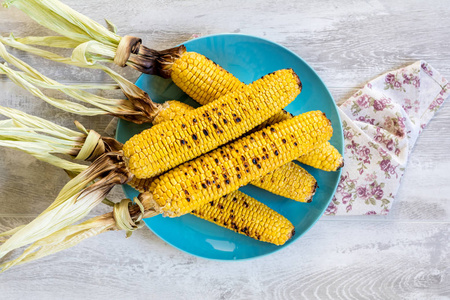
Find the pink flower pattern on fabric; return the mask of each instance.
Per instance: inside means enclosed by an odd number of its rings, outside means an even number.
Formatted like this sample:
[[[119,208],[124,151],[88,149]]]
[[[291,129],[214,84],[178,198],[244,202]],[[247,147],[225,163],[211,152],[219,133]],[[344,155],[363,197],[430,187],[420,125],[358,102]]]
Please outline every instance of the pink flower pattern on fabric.
[[[409,66],[383,75],[368,83],[340,106],[339,111],[342,121],[344,136],[344,155],[345,165],[335,194],[325,213],[327,215],[384,215],[389,213],[407,163],[408,157],[419,134],[450,94],[450,84],[432,67],[424,61],[419,61]]]

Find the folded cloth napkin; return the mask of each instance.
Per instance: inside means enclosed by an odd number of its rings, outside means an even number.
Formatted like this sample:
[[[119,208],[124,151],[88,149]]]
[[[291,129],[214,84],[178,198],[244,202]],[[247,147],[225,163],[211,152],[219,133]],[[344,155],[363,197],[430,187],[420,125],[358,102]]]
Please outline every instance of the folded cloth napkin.
[[[360,90],[339,106],[339,111],[342,122],[344,134],[344,165],[336,193],[325,213],[327,215],[358,215],[387,214],[391,207],[395,196],[398,190],[411,151],[419,135],[450,93],[450,84],[433,68],[424,61],[418,61],[404,68],[384,74],[369,82]]]

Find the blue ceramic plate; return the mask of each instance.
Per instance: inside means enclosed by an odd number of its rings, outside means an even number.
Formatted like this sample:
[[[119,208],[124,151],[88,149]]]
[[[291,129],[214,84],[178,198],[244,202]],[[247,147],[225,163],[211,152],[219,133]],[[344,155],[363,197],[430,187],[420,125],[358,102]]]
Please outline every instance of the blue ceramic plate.
[[[306,232],[323,214],[335,191],[341,172],[325,172],[305,166],[318,182],[319,188],[311,204],[299,203],[276,195],[252,186],[242,187],[242,191],[264,203],[288,218],[295,226],[296,235],[283,246],[277,246],[255,240],[190,215],[172,219],[159,216],[145,220],[148,227],[159,237],[173,246],[188,253],[205,258],[227,260],[248,259],[272,253],[292,243]],[[343,139],[341,124],[333,98],[322,81],[312,68],[298,56],[282,46],[257,37],[237,34],[221,34],[194,39],[185,43],[187,50],[200,53],[211,59],[246,83],[250,83],[264,75],[283,68],[293,68],[302,81],[303,89],[300,95],[286,109],[295,115],[312,110],[322,110],[333,123],[334,134],[330,142],[342,153]],[[135,84],[150,94],[151,99],[158,102],[174,99],[193,104],[193,100],[181,91],[171,80],[149,75],[141,75]],[[122,143],[149,126],[141,126],[120,120],[117,130],[117,137]],[[124,185],[124,191],[129,199],[139,194],[132,188]]]

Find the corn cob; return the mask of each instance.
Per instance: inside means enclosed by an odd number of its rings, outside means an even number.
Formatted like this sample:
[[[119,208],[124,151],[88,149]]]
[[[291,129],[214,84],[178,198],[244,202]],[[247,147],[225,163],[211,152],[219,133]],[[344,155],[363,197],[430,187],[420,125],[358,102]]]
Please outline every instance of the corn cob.
[[[258,201],[239,191],[238,190],[205,204],[201,205],[190,213],[221,226],[249,236],[262,241],[273,243],[279,245],[284,244],[294,233],[292,224],[285,218]],[[152,180],[146,179],[138,179],[134,178],[128,183],[133,187],[142,193],[149,190]]]
[[[167,216],[175,217],[188,213],[200,205],[225,195],[274,170],[284,164],[314,148],[317,144],[322,143],[330,138],[332,134],[332,128],[330,122],[322,112],[314,111],[297,116],[290,120],[268,127],[181,165],[157,177],[151,184],[149,190],[151,197],[148,201],[152,201],[157,210]]]
[[[313,196],[317,188],[317,182],[312,175],[298,165],[292,162],[290,162],[275,170],[257,179],[251,181],[250,184],[251,184],[278,195],[301,202],[311,202]],[[142,193],[148,191],[153,180],[153,178],[138,179],[135,176],[128,184],[135,189]]]
[[[5,5],[13,4],[23,10],[39,23],[69,38],[51,37],[47,40],[68,43],[69,47],[74,47],[80,43],[91,40],[95,40],[100,43],[107,41],[108,47],[113,46],[118,48],[113,60],[116,64],[123,66],[128,62],[131,66],[143,72],[150,73],[157,73],[164,77],[172,77],[173,81],[195,100],[202,104],[206,104],[230,92],[243,88],[244,84],[231,74],[202,55],[192,52],[187,52],[183,45],[179,47],[158,52],[141,45],[141,40],[130,36],[121,37],[112,33],[97,23],[57,1],[51,1],[47,3],[35,1],[7,1]],[[57,61],[75,65],[102,69],[121,85],[127,87],[123,90],[134,103],[137,98],[144,97],[140,91],[130,94],[134,89],[130,83],[116,73],[100,65],[81,65],[82,61],[74,61],[49,52],[6,39],[1,39],[11,46]],[[138,101],[136,108],[144,108],[148,115],[148,120],[152,120],[158,107],[145,96],[143,101]],[[320,167],[324,164],[315,159],[305,159],[305,164],[310,162]],[[36,41],[42,41],[44,46],[55,46],[54,42],[46,44],[42,38],[37,38]],[[117,63],[118,56],[125,56],[125,61]],[[173,111],[170,104],[169,110],[165,115],[172,115]],[[135,116],[130,116],[134,121],[143,122]],[[130,57],[131,52],[138,55]],[[338,157],[338,161],[342,162],[342,157]],[[42,14],[43,10],[50,12]],[[48,7],[52,3],[52,10]],[[337,149],[333,150],[337,156]],[[102,56],[107,52],[102,51]],[[343,163],[337,163],[338,167]],[[332,171],[335,167],[329,167]],[[96,31],[91,32],[94,27]],[[153,61],[157,61],[156,66]],[[158,120],[162,120],[162,115]]]
[[[295,234],[294,227],[290,221],[267,206],[253,198],[239,191],[236,191],[200,206],[191,212],[193,215],[214,223],[218,225],[261,241],[272,243],[278,245],[282,245]]]
[[[161,173],[183,162],[194,158],[240,136],[244,133],[260,124],[271,116],[273,111],[277,111],[295,99],[301,90],[301,84],[297,76],[292,69],[284,69],[265,76],[240,90],[228,94],[207,105],[201,107],[175,119],[171,122],[161,123],[133,137],[125,143],[123,149],[124,155],[128,160],[127,164],[130,172],[139,178],[149,178]]]
[[[317,187],[317,183],[313,176],[301,167],[293,162],[289,162],[264,176],[250,182],[251,184],[281,196],[301,202],[311,202]]]

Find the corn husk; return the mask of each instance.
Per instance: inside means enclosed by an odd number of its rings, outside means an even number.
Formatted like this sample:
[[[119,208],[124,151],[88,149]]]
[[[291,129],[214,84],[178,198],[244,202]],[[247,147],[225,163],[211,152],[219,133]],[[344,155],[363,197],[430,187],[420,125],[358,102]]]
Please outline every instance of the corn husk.
[[[58,108],[77,114],[88,115],[111,114],[136,123],[151,122],[161,109],[160,105],[153,102],[145,92],[116,72],[105,66],[97,62],[96,58],[84,59],[82,62],[63,57],[51,52],[20,43],[12,35],[8,38],[0,37],[0,55],[9,63],[23,71],[23,73],[14,70],[4,65],[0,65],[0,72],[5,74],[18,85],[27,90],[31,93]],[[64,85],[43,75],[33,68],[7,52],[3,44],[58,62],[69,64],[75,66],[102,70],[115,81],[118,85],[105,84],[93,85],[95,84],[79,85]],[[97,88],[107,89],[116,88],[120,88],[129,100],[104,98],[85,91],[82,89],[99,89]],[[85,106],[75,102],[62,99],[56,99],[47,96],[41,89],[58,89],[74,99],[93,105],[95,108]]]
[[[6,7],[12,5],[24,12],[39,24],[63,36],[63,37],[54,36],[46,37],[32,37],[22,39],[22,43],[63,48],[76,48],[82,44],[87,43],[77,50],[78,54],[72,57],[75,59],[80,59],[80,61],[90,60],[95,57],[98,60],[113,62],[116,52],[118,46],[122,37],[116,34],[117,28],[111,21],[106,20],[108,29],[93,20],[81,14],[59,1],[51,0],[32,0],[28,1],[16,0],[8,0],[2,3]],[[80,53],[84,53],[85,57],[79,57]]]
[[[94,58],[97,60],[113,62],[117,65],[123,67],[128,65],[143,73],[158,75],[166,78],[170,77],[170,69],[165,68],[187,50],[183,45],[170,49],[158,51],[143,46],[140,38],[129,36],[120,37],[116,34],[117,30],[116,26],[106,19],[107,28],[79,13],[57,0],[7,0],[2,4],[6,7],[13,5],[27,14],[38,23],[64,36],[66,38],[52,37],[32,37],[22,39],[23,43],[53,47],[52,42],[56,43],[54,47],[73,48],[72,60],[89,61]]]
[[[52,0],[8,0],[2,3],[6,7],[13,5],[24,12],[38,23],[47,28],[74,41],[82,43],[92,40],[98,41],[105,45],[117,46],[122,38],[98,23],[72,9],[68,6],[58,1]],[[108,21],[111,27],[112,22]]]
[[[87,135],[58,125],[41,118],[36,117],[29,115],[17,110],[0,106],[0,113],[11,119],[0,121],[0,146],[6,147],[22,151],[34,156],[38,159],[69,171],[77,173],[81,172],[87,168],[87,166],[70,161],[57,156],[54,154],[63,154],[72,155],[78,153],[83,146]]]
[[[130,114],[137,114],[133,110],[131,103],[129,101],[120,99],[110,99],[98,96],[94,94],[85,91],[75,86],[70,86],[62,84],[45,76],[27,64],[15,57],[9,54],[3,44],[0,42],[0,56],[4,58],[8,63],[22,70],[22,72],[16,71],[5,65],[0,65],[0,72],[7,75],[12,81],[29,92],[54,106],[69,112],[85,115],[98,115],[110,113],[113,114],[121,114],[125,111]],[[51,88],[56,89],[75,99],[95,106],[96,108],[87,107],[76,102],[60,99],[53,98],[46,95],[40,88]],[[95,88],[99,85],[86,86],[88,89]]]
[[[144,226],[142,219],[152,217],[159,214],[154,209],[150,208],[146,211],[144,206],[138,198],[134,198],[134,204],[128,199],[124,199],[117,203],[113,204],[114,208],[112,212],[92,218],[79,224],[67,226],[45,237],[38,240],[25,249],[21,255],[15,259],[0,264],[0,272],[3,272],[12,267],[44,257],[77,245],[84,240],[88,238],[93,237],[107,231],[116,230],[124,230],[126,233],[126,237],[130,237],[134,231]],[[18,230],[11,230],[10,233],[14,232]]]
[[[0,114],[10,118],[10,119],[0,121],[0,146],[4,146],[23,151],[32,155],[41,160],[63,169],[70,175],[76,175],[88,167],[84,165],[75,163],[71,159],[69,160],[56,155],[62,154],[69,155],[78,160],[93,160],[105,153],[111,151],[118,151],[122,149],[122,144],[112,138],[104,137],[92,130],[87,130],[83,125],[76,121],[75,124],[79,131],[75,131],[38,117],[30,115],[14,109],[0,106]]]
[[[113,229],[115,222],[110,213],[108,216],[101,216],[90,219],[80,224],[66,227],[46,237],[39,240],[32,244],[16,259],[0,264],[0,272],[3,272],[14,266],[18,265],[38,259],[58,252],[74,246],[86,239],[95,236],[99,234]]]
[[[123,166],[117,164],[115,158],[118,154],[114,153],[110,153],[102,156],[91,164],[92,165],[67,183],[50,206],[35,219],[26,225],[8,232],[7,235],[12,234],[0,247],[0,259],[10,252],[26,245],[32,244],[49,236],[81,220],[97,205],[102,201],[114,185],[126,183],[131,177],[123,168]],[[93,184],[90,183],[99,178],[102,178]]]

